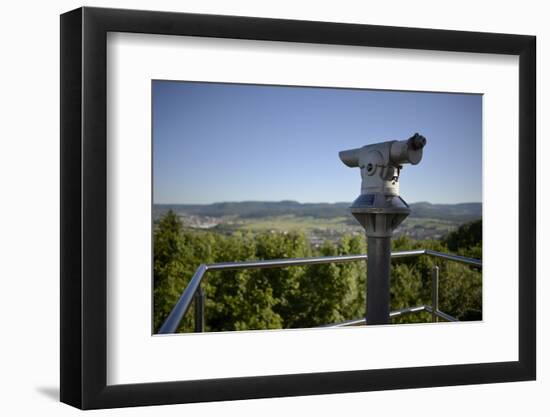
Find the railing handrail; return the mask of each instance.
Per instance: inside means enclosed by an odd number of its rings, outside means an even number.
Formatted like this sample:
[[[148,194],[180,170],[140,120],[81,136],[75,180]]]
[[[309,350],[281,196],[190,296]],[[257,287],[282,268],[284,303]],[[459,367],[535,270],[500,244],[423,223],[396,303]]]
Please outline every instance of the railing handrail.
[[[482,261],[478,259],[472,258],[451,254],[435,251],[426,248],[425,253],[426,255],[457,262],[480,268],[482,268]]]
[[[208,271],[215,271],[270,268],[281,267],[310,265],[332,263],[341,263],[358,261],[367,259],[367,254],[361,254],[357,255],[345,255],[302,258],[288,258],[269,260],[261,260],[217,263],[211,264],[203,264],[199,265],[189,283],[183,292],[178,301],[162,325],[158,333],[161,334],[174,333],[183,318],[189,309],[195,295],[200,286],[203,278]],[[416,250],[397,251],[391,253],[391,258],[401,258],[425,255],[466,264],[475,267],[482,268],[482,261],[477,259],[435,251],[428,249],[414,249]]]

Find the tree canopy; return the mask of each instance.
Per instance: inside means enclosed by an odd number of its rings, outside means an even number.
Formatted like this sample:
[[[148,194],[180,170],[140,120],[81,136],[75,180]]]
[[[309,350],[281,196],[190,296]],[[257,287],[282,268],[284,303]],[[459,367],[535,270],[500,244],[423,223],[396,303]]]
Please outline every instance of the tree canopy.
[[[280,268],[232,271],[209,272],[202,284],[206,299],[205,312],[205,331],[218,331],[297,328],[311,327],[364,317],[366,293],[366,262],[351,262]],[[365,239],[361,236],[344,235],[337,243],[327,242],[318,247],[311,245],[302,232],[237,232],[227,235],[209,231],[184,228],[175,212],[169,211],[157,223],[154,231],[153,304],[154,332],[158,330],[186,287],[199,264],[234,261],[357,254],[366,252]],[[481,298],[482,281],[480,272],[460,264],[438,260],[423,256],[392,261],[391,276],[391,310],[431,303],[431,267],[436,264],[440,266],[440,309],[462,320],[480,320],[482,311]],[[462,226],[443,240],[431,240],[417,241],[402,237],[393,240],[393,250],[424,248],[481,258],[481,221]],[[396,319],[396,323],[429,321],[430,317],[427,313],[406,316]],[[177,331],[193,331],[193,312],[189,311]]]

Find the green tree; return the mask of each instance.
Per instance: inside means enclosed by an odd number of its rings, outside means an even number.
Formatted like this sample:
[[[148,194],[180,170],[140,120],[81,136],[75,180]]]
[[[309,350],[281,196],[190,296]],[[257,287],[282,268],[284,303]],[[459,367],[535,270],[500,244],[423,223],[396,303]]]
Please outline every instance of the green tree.
[[[175,212],[169,211],[159,222],[155,229],[153,246],[154,264],[153,269],[154,291],[154,305],[153,324],[155,333],[159,328],[175,304],[185,284],[185,278],[188,274],[191,266],[187,264],[185,254],[187,246],[181,234],[181,223]]]
[[[218,331],[312,327],[364,317],[366,294],[366,262],[355,262],[323,264],[308,266],[215,272],[209,272],[202,284],[206,299],[206,331]],[[302,232],[264,232],[260,233],[242,232],[225,233],[184,228],[177,215],[169,210],[156,224],[154,232],[154,328],[156,332],[183,292],[200,263],[208,263],[285,258],[305,258],[313,256],[331,256],[366,253],[364,236],[345,235],[337,242],[326,242],[319,247],[313,247]],[[461,264],[423,256],[391,260],[391,310],[431,303],[431,272],[434,265],[440,266],[440,309],[462,320],[480,320],[482,311],[482,283],[480,271]],[[481,221],[462,226],[443,240],[430,240],[418,241],[403,237],[392,239],[393,250],[406,250],[424,248],[444,252],[455,252],[466,256],[481,257]],[[431,315],[424,313],[395,318],[394,323],[422,322],[431,320]],[[177,331],[193,331],[193,312],[191,308]]]
[[[449,250],[462,255],[481,259],[482,239],[482,220],[480,219],[462,225],[456,230],[448,234],[444,241]]]
[[[267,277],[255,274],[254,270],[241,270],[239,271],[226,271],[210,274],[207,279],[206,292],[207,301],[206,306],[207,329],[213,331],[242,330],[282,328],[282,321],[280,316],[272,310],[277,301],[273,294],[273,290],[270,285]],[[248,234],[237,233],[230,236],[216,236],[216,261],[240,261],[256,259],[256,243],[252,235]]]

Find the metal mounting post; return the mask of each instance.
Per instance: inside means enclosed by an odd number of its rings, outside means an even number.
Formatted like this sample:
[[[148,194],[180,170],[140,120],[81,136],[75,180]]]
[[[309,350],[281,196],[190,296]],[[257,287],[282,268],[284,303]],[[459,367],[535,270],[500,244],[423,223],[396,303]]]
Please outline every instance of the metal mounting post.
[[[390,319],[390,271],[391,249],[391,237],[367,237],[368,256],[367,261],[367,308],[366,325],[381,324],[388,324]]]
[[[195,332],[204,332],[204,316],[205,296],[203,291],[202,286],[199,285],[196,292],[194,297],[195,301]]]
[[[439,268],[436,264],[432,268],[431,279],[432,289],[431,287],[432,303],[432,322],[438,322],[438,317],[437,313],[439,310],[438,289],[439,283]]]

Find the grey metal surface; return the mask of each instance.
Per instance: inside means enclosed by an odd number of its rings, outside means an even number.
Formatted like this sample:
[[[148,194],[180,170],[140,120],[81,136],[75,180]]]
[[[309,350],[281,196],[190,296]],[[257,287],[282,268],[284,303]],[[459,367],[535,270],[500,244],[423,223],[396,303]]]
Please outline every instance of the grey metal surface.
[[[426,253],[426,249],[418,249],[414,250],[409,250],[401,251],[391,252],[391,258],[398,258],[411,257],[423,255]]]
[[[452,322],[458,322],[460,321],[456,318],[439,310],[435,310],[430,306],[425,306],[427,312],[436,314],[438,317],[444,319],[445,321]]]
[[[412,313],[418,313],[416,312],[426,311],[427,306],[425,305],[420,305],[422,306],[410,307],[401,309],[393,311],[390,313],[390,317],[393,318]]]
[[[426,255],[447,260],[453,261],[477,267],[482,269],[482,261],[477,259],[465,257],[457,255],[449,254],[435,251],[427,249],[425,252]]]
[[[434,311],[432,313],[432,322],[438,322],[438,317],[436,313],[439,309],[439,296],[438,292],[439,284],[439,268],[436,264],[432,267],[431,282],[431,290],[432,306]]]
[[[367,325],[389,324],[390,302],[390,268],[391,238],[394,230],[401,224],[411,211],[408,205],[399,195],[399,177],[404,164],[416,165],[421,161],[426,139],[417,133],[406,141],[390,141],[370,144],[359,148],[342,151],[338,154],[342,162],[349,167],[360,167],[362,181],[361,186],[361,195],[355,200],[350,208],[351,213],[365,230],[368,241],[367,248],[368,261],[366,282],[367,288]]]
[[[361,194],[375,194],[380,193],[386,195],[399,195],[399,182],[398,180],[403,164],[409,164],[416,165],[421,161],[422,157],[423,149],[426,144],[426,139],[417,133],[407,140],[398,141],[394,140],[366,145],[360,148],[346,150],[339,152],[339,156],[342,162],[349,167],[359,167],[361,171],[362,182],[361,187]]]
[[[439,310],[436,310],[435,313],[437,316],[449,322],[457,322],[460,321],[456,318],[443,312]]]
[[[195,295],[195,332],[204,332],[205,324],[204,312],[205,306],[205,297],[204,292],[200,284]]]
[[[388,324],[390,317],[390,280],[391,248],[391,237],[368,237],[367,281],[366,302],[366,315],[367,325],[371,325]]]
[[[408,314],[415,313],[423,311],[428,311],[426,310],[430,307],[425,305],[420,305],[420,306],[404,308],[390,312],[390,318],[399,317]],[[318,327],[325,328],[337,328],[342,327],[361,326],[366,324],[366,320],[363,318],[357,319],[341,322],[324,325]]]
[[[343,327],[360,326],[364,326],[366,323],[365,318],[361,318],[359,319],[349,320],[341,322],[322,325],[323,326],[319,326],[319,328],[334,328]]]
[[[400,196],[394,195],[386,195],[379,193],[377,194],[362,194],[353,202],[350,208],[350,212],[366,231],[367,236],[380,237],[391,237],[394,231],[405,219],[409,215],[411,211],[408,205]]]
[[[256,269],[267,268],[309,265],[331,263],[337,263],[350,262],[367,259],[367,255],[362,254],[360,255],[352,255],[332,256],[322,257],[300,258],[277,259],[271,260],[246,261],[238,262],[229,262],[205,265],[208,271],[225,270]]]
[[[180,322],[189,309],[196,292],[199,287],[203,277],[207,270],[207,266],[205,264],[201,264],[197,269],[191,280],[171,312],[159,330],[159,334],[175,333]]]
[[[367,255],[362,254],[358,255],[352,255],[304,258],[296,258],[254,261],[236,262],[229,262],[213,264],[202,264],[198,267],[189,283],[185,289],[174,307],[159,330],[158,334],[166,334],[175,333],[180,322],[189,309],[191,304],[203,278],[208,271],[252,269],[284,267],[330,263],[341,263],[367,260]],[[462,263],[480,268],[482,268],[482,263],[480,260],[423,249],[411,250],[392,252],[390,257],[395,259],[425,255]],[[452,322],[457,320],[450,316],[446,315],[446,317],[450,317]],[[445,313],[438,312],[438,317],[445,318],[440,315]]]

